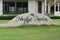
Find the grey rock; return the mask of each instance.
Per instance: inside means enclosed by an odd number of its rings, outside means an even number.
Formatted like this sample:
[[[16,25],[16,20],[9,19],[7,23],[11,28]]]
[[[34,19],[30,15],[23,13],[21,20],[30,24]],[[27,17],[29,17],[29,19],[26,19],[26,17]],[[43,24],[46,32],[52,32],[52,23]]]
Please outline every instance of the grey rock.
[[[36,13],[23,13],[25,14],[21,14],[12,19],[11,21],[5,24],[0,24],[0,27],[15,27],[23,25],[34,25],[32,24],[37,25],[44,25],[42,24],[50,25],[55,24],[52,19],[51,19],[47,16],[42,14]]]

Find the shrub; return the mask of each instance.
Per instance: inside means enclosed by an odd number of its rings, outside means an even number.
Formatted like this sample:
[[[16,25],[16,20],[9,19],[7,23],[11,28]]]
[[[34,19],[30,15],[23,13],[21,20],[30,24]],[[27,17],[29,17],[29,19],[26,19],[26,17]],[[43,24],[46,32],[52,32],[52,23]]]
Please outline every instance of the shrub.
[[[60,16],[52,16],[54,17],[49,17],[52,19],[60,19]]]
[[[0,16],[0,20],[10,20],[14,18],[16,16]]]
[[[10,20],[14,18],[16,16],[0,16],[0,20]],[[52,19],[60,19],[60,16],[52,16],[54,17],[49,17]]]

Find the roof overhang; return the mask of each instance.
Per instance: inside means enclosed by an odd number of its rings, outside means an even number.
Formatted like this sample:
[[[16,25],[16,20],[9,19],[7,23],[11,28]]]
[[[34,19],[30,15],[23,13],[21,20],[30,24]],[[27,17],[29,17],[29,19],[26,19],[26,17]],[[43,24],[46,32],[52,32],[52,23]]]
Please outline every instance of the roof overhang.
[[[27,2],[29,0],[2,0],[5,2],[15,2],[13,1],[20,2]]]
[[[60,3],[60,0],[48,0],[46,1],[52,5],[59,3]]]
[[[46,1],[51,2],[60,3],[60,0],[48,0]]]
[[[60,3],[60,0],[57,0],[58,3]]]

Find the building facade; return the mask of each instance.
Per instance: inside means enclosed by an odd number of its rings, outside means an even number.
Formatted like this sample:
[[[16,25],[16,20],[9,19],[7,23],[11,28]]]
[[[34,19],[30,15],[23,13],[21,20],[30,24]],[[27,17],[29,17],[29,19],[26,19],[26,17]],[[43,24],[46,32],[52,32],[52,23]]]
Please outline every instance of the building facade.
[[[56,16],[60,16],[60,1],[58,0],[0,0],[0,15],[7,14],[16,14],[29,13],[35,13],[48,14],[52,14]]]

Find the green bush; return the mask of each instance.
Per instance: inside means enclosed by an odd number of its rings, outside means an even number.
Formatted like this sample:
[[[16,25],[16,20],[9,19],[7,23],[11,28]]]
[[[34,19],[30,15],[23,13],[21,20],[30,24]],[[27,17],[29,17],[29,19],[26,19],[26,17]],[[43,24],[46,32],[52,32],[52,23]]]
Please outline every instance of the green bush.
[[[0,16],[0,20],[10,20],[14,18],[16,16]]]
[[[60,16],[52,16],[54,17],[49,17],[52,19],[60,19]]]
[[[10,20],[14,18],[16,16],[0,16],[0,20]],[[54,17],[49,17],[52,19],[60,19],[60,16],[52,16]]]

